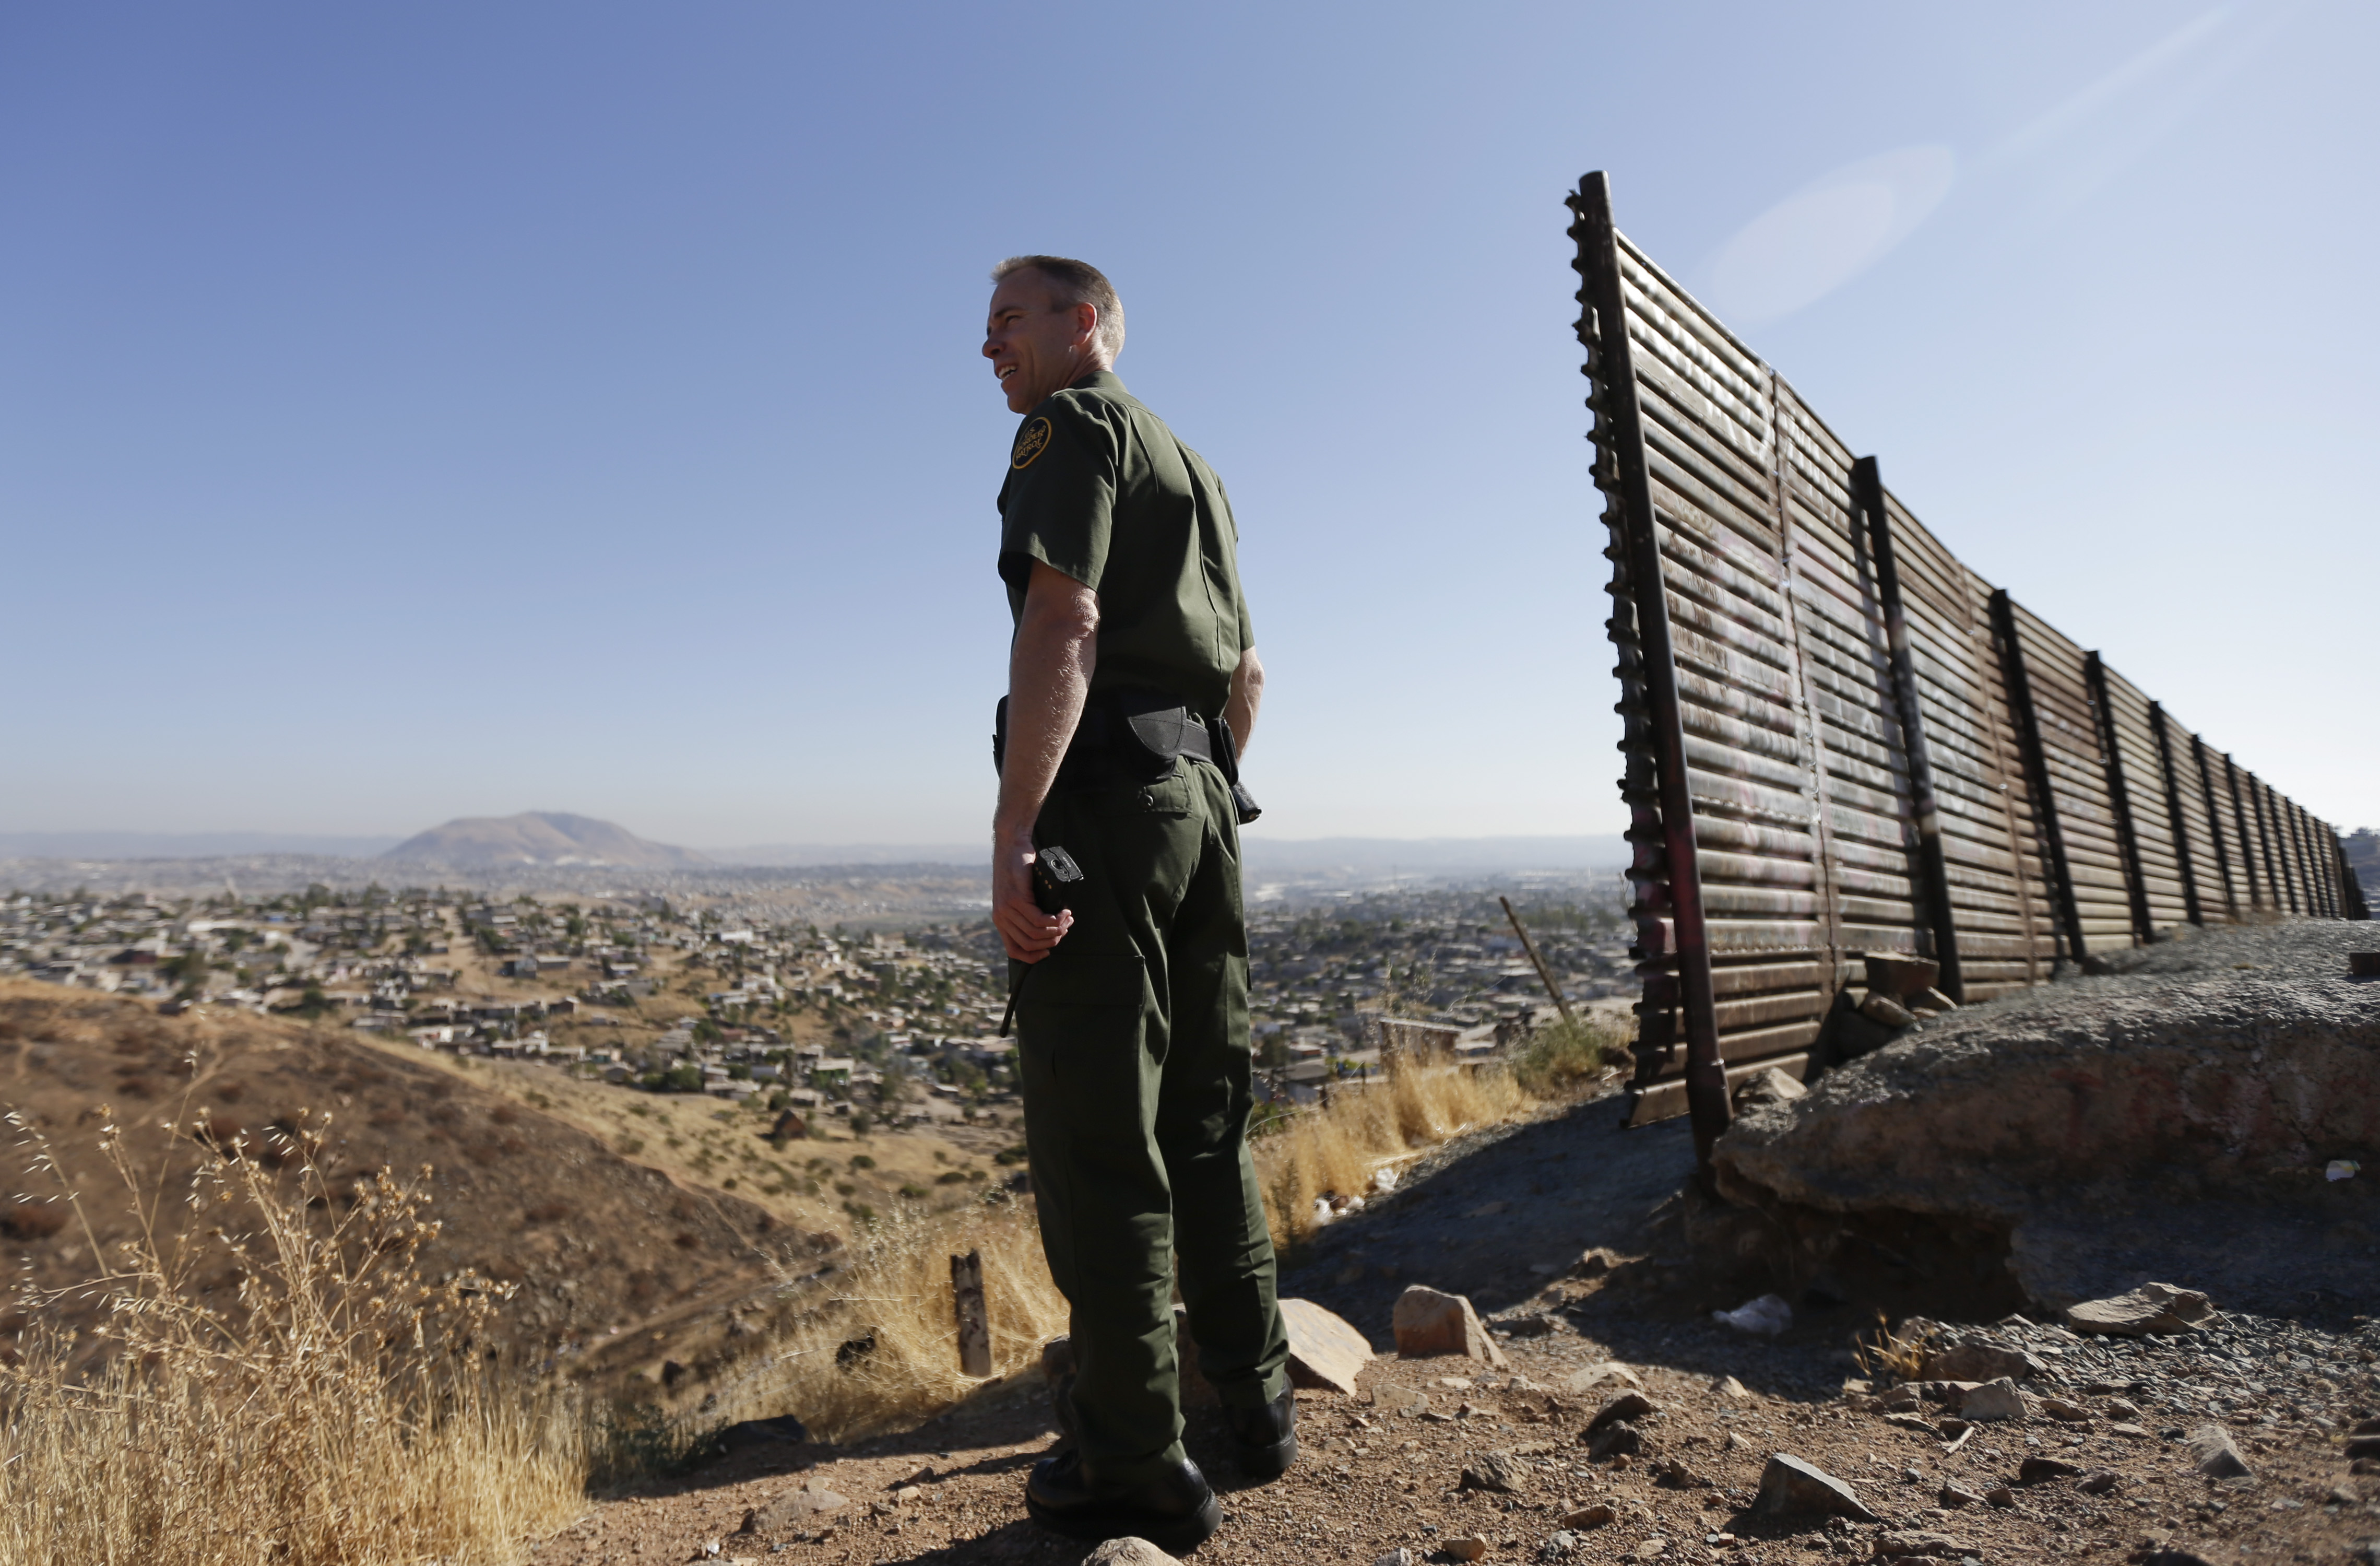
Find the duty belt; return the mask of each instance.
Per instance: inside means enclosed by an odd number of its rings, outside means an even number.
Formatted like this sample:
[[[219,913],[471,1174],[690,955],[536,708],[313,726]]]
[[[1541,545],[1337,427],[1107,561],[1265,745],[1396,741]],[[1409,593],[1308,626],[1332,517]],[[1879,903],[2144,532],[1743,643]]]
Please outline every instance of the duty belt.
[[[1128,688],[1092,693],[1059,770],[1057,787],[1079,787],[1111,780],[1118,769],[1129,775],[1170,772],[1177,758],[1185,757],[1215,764],[1230,786],[1239,821],[1246,825],[1262,813],[1238,778],[1236,744],[1227,721],[1220,714],[1209,720],[1165,692]],[[997,706],[993,754],[996,771],[1003,765],[1007,734],[1008,699],[1002,698]]]

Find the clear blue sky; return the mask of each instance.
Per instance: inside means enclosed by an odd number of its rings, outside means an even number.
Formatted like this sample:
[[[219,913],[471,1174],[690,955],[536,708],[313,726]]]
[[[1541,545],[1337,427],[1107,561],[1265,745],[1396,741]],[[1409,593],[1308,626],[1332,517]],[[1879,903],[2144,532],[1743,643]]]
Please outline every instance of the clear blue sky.
[[[2374,247],[2380,9],[2355,3],[1282,6],[611,5],[16,5],[0,11],[0,528],[9,654],[0,701],[0,829],[407,832],[454,815],[562,807],[694,845],[975,839],[990,818],[989,712],[1004,677],[993,501],[1014,425],[978,352],[990,264],[1026,249],[1091,258],[1119,284],[1132,334],[1119,370],[1231,484],[1270,694],[1249,770],[1275,836],[1606,832],[1621,826],[1597,501],[1589,486],[1562,195],[1590,167],[1612,171],[1622,228],[1714,300],[1951,548],[2280,787],[2342,825],[2380,819],[2369,657],[2380,570]]]

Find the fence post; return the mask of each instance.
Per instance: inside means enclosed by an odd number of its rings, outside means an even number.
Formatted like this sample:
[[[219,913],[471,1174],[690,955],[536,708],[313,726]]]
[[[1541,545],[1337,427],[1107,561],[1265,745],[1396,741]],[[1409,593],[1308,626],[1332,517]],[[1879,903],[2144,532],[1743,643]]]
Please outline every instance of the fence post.
[[[2119,750],[2119,737],[2107,687],[2104,666],[2098,652],[2086,653],[2085,672],[2103,754],[2103,768],[2118,830],[2119,854],[2124,871],[2134,938],[2139,944],[2148,944],[2154,940],[2154,929],[2147,903],[2143,868],[2129,800]]]
[[[2307,911],[2316,917],[2326,917],[2323,887],[2313,874],[2313,867],[2308,846],[2308,816],[2301,807],[2291,799],[2285,801],[2289,814],[2291,842],[2306,892]]]
[[[2188,920],[2194,926],[2204,925],[2186,819],[2182,812],[2168,722],[2161,703],[2151,702],[2149,709],[2153,730],[2156,740],[2170,832],[2182,880]]]
[[[1628,330],[1619,247],[1607,174],[1599,170],[1585,176],[1572,202],[1579,248],[1575,265],[1585,277],[1582,301],[1592,307],[1593,336],[1583,316],[1579,333],[1597,361],[1591,369],[1603,416],[1609,419],[1619,482],[1621,540],[1631,581],[1657,766],[1677,974],[1687,1038],[1685,1087],[1699,1165],[1708,1168],[1712,1146],[1730,1123],[1731,1111],[1718,1037],[1714,990],[1700,882],[1698,855],[1657,523]]]
[[[2359,876],[2349,859],[2343,842],[2333,833],[2332,845],[2338,868],[2345,917],[2351,920],[2369,920],[2371,916]]]
[[[987,1378],[993,1373],[987,1305],[979,1250],[950,1257],[961,1368],[964,1375]]]
[[[2055,900],[2070,961],[2079,969],[2086,953],[2077,904],[2023,657],[2010,596],[2005,589],[1995,589],[1989,603],[1993,625],[2000,641],[2005,698],[2016,725],[2028,789],[2033,798],[2035,825],[2049,873],[2050,893]]]
[[[1939,810],[1890,528],[1876,456],[1856,457],[1852,467],[1851,486],[1854,503],[1866,514],[1870,546],[1883,613],[1911,784],[1918,875],[1925,917],[1931,931],[1942,990],[1963,1004],[1965,996],[1941,836]]]
[[[2252,838],[2237,768],[2229,753],[2224,753],[2227,782],[2232,803],[2235,829],[2240,845],[2244,873],[2248,884],[2250,911],[2253,913],[2262,906],[2264,902],[2256,868],[2257,852],[2255,840]]]
[[[2199,779],[2204,805],[2215,850],[2227,908],[2231,922],[2239,922],[2240,909],[2217,804],[2202,739],[2194,732],[2191,736],[2193,764]]]
[[[2274,888],[2277,907],[2281,913],[2298,912],[2294,879],[2289,873],[2285,845],[2281,843],[2278,817],[2270,788],[2252,773],[2250,777],[2250,789],[2256,802],[2268,876]]]

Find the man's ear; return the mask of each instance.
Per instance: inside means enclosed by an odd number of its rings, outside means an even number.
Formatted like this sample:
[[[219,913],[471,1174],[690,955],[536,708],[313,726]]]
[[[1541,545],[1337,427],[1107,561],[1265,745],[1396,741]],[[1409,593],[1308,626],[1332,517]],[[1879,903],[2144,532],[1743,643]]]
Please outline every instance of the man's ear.
[[[1095,339],[1099,322],[1099,311],[1096,306],[1087,302],[1079,302],[1074,308],[1078,335]]]

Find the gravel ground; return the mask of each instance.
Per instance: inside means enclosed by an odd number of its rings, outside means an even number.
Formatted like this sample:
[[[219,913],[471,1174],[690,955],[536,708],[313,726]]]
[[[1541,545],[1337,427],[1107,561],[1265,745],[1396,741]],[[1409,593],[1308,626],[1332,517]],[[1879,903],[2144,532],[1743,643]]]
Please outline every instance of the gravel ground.
[[[1434,1560],[1475,1538],[1487,1560],[1785,1562],[1810,1560],[2132,1560],[2160,1566],[2278,1561],[2380,1565],[2380,1458],[2347,1459],[2350,1432],[2380,1413],[2374,1301],[2319,1292],[2289,1313],[2227,1310],[2203,1330],[2155,1340],[2087,1339],[2013,1316],[1988,1327],[1902,1321],[1900,1335],[2029,1353],[2026,1418],[1963,1426],[1944,1384],[1866,1380],[1852,1345],[1890,1298],[1803,1296],[1791,1327],[1771,1339],[1715,1324],[1730,1268],[1688,1247],[1690,1144],[1682,1123],[1621,1134],[1618,1099],[1605,1098],[1461,1138],[1415,1164],[1394,1195],[1332,1226],[1284,1264],[1283,1291],[1333,1308],[1386,1351],[1394,1296],[1415,1281],[1470,1294],[1512,1363],[1496,1371],[1464,1359],[1374,1360],[1354,1395],[1300,1392],[1302,1462],[1276,1484],[1251,1487],[1233,1475],[1215,1414],[1193,1409],[1187,1444],[1223,1495],[1226,1523],[1197,1561],[1369,1563],[1400,1547]],[[602,1502],[534,1553],[536,1566],[675,1566],[681,1562],[1080,1562],[1089,1549],[1043,1534],[1022,1512],[1024,1476],[1056,1441],[1044,1396],[1026,1388],[900,1436],[841,1450],[801,1445],[752,1450]],[[2088,995],[2153,996],[2250,976],[2334,984],[2346,951],[2377,944],[2367,928],[2299,925],[2228,931],[2127,954],[2119,972],[1995,1002],[1991,1011],[2060,1016]],[[1755,1515],[1749,1509],[1771,1453],[1795,1455],[1849,1484],[1879,1523]],[[1584,1439],[1589,1420],[1633,1379],[1654,1403],[1634,1457],[1595,1461]],[[741,1533],[747,1512],[807,1487],[843,1499],[826,1510]],[[2200,1473],[2198,1440],[2210,1426],[2228,1431],[2252,1475],[2219,1480]],[[2026,1484],[2023,1464],[2046,1458],[2075,1470]],[[1957,1297],[1923,1307],[1956,1316]],[[2256,1224],[2252,1203],[2228,1221]]]
[[[1548,1292],[1552,1330],[1504,1341],[1510,1370],[1491,1373],[1467,1360],[1375,1361],[1357,1397],[1301,1393],[1302,1463],[1275,1485],[1247,1488],[1232,1477],[1211,1414],[1193,1418],[1191,1447],[1225,1491],[1225,1528],[1196,1555],[1201,1562],[1371,1561],[1400,1546],[1432,1556],[1463,1536],[1486,1540],[1488,1560],[1784,1562],[1819,1554],[1870,1560],[1912,1529],[1943,1536],[1931,1551],[1986,1562],[2190,1550],[2208,1561],[2346,1561],[2380,1530],[2380,1478],[2350,1473],[2341,1432],[2380,1401],[2371,1359],[2380,1330],[2366,1319],[2342,1334],[2238,1315],[2181,1339],[2100,1343],[2015,1322],[1962,1336],[2031,1351],[2046,1368],[2027,1389],[2082,1414],[1977,1426],[1954,1446],[1935,1403],[1898,1416],[1854,1382],[1828,1393],[1767,1390],[1754,1379],[1781,1359],[1801,1368],[1843,1340],[1833,1327],[1795,1328],[1782,1341],[1670,1329],[1727,1375],[1640,1361],[1633,1371],[1660,1412],[1639,1421],[1645,1450],[1628,1461],[1589,1461],[1583,1426],[1621,1382],[1571,1390],[1608,1359],[1612,1344],[1577,1333],[1565,1296],[1595,1314],[1593,1286],[1564,1282]],[[1054,1442],[1038,1398],[941,1420],[909,1436],[844,1450],[793,1448],[731,1458],[671,1485],[607,1502],[537,1551],[537,1566],[641,1566],[708,1560],[806,1562],[1080,1561],[1088,1549],[1048,1536],[1022,1516],[1024,1474]],[[1754,1516],[1748,1509],[1769,1453],[1795,1454],[1850,1484],[1881,1524]],[[844,1498],[844,1505],[779,1531],[739,1534],[745,1512],[804,1484]],[[2187,1437],[2213,1421],[2230,1430],[2255,1475],[2216,1482],[2200,1475]],[[2021,1463],[2043,1456],[2115,1476],[2101,1494],[2085,1476],[2019,1483]],[[1464,1487],[1463,1470],[1500,1451],[1511,1458],[1512,1492]],[[2006,1486],[2009,1504],[1959,1502],[1948,1486],[1981,1498]],[[1609,1522],[1565,1521],[1597,1503],[1613,1509]],[[1419,1392],[1427,1412],[1392,1414]]]

